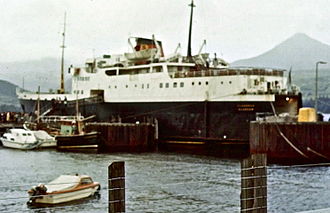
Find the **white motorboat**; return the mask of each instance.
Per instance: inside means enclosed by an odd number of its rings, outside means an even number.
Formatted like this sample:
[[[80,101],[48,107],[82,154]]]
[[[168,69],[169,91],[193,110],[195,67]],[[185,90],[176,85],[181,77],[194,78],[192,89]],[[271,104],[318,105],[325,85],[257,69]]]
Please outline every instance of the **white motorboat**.
[[[46,131],[42,130],[35,130],[37,131],[32,131],[37,140],[38,140],[39,144],[38,148],[52,148],[57,146],[57,141],[54,136],[49,135]]]
[[[37,140],[32,131],[27,130],[23,129],[17,129],[13,128],[15,129],[10,129],[5,133],[3,135],[0,139],[4,147],[14,148],[19,149],[27,150],[36,148],[39,144],[38,140]]]
[[[35,186],[31,189],[28,192],[30,198],[27,204],[33,205],[37,205],[41,204],[51,205],[64,203],[81,199],[87,198],[97,194],[100,189],[100,185],[98,182],[94,182],[90,176],[84,175],[62,175],[54,180],[46,184],[40,184],[37,186]]]

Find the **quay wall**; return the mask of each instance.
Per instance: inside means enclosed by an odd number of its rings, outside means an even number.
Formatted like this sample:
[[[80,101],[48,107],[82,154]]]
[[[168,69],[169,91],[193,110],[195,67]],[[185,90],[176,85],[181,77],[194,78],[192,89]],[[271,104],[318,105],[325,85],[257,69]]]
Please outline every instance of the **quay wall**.
[[[307,163],[326,162],[330,162],[330,122],[302,122],[290,123],[268,122],[256,121],[250,123],[250,154],[267,154],[268,162],[289,164],[294,163]]]
[[[86,123],[86,132],[95,131],[99,132],[99,152],[144,152],[155,151],[157,148],[156,140],[157,138],[156,132],[155,125],[148,123],[130,124],[132,123]]]

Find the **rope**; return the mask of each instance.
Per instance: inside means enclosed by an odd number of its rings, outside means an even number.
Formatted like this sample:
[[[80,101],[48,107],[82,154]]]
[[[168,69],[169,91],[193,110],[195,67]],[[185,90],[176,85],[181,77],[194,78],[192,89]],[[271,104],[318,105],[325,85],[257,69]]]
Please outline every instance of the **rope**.
[[[328,160],[329,160],[329,158],[322,154],[314,150],[309,147],[307,147],[307,151],[309,151],[319,156]]]
[[[308,159],[309,157],[306,155],[300,150],[295,146],[294,145],[283,133],[280,129],[276,121],[275,124],[275,125],[278,131],[278,132],[283,139],[297,152],[304,157]],[[276,113],[275,107],[274,106],[272,102],[270,102],[273,112],[276,118],[278,117]]]

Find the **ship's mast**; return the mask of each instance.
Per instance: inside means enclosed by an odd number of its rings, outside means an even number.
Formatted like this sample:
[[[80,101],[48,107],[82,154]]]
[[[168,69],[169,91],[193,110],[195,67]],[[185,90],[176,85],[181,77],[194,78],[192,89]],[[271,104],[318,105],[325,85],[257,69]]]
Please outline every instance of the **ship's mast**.
[[[62,35],[63,38],[61,48],[62,48],[61,63],[61,83],[59,92],[60,94],[64,94],[64,54],[65,42],[65,38],[66,22],[66,11],[64,14],[64,27]]]
[[[191,7],[190,21],[189,32],[188,43],[188,47],[187,54],[188,58],[191,58],[192,54],[191,53],[191,41],[192,25],[193,11],[193,7],[195,7],[194,2],[193,4],[193,0],[190,2],[192,3],[188,5]]]

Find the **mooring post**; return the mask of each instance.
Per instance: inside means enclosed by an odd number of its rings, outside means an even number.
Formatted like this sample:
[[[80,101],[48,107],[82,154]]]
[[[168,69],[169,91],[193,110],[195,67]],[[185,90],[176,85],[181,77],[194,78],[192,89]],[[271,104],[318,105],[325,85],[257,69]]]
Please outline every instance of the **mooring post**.
[[[109,194],[108,192],[109,200],[109,213],[112,213],[125,212],[125,163],[122,161],[118,162],[114,162],[109,165],[108,170],[108,186]]]
[[[243,160],[241,166],[241,212],[248,212],[267,213],[267,169],[266,171],[267,163],[267,154],[254,154],[249,158]]]

